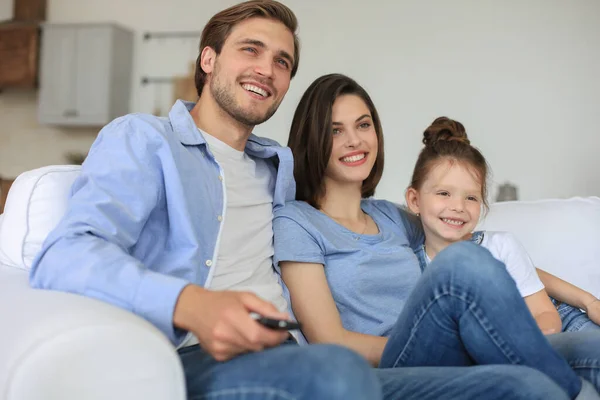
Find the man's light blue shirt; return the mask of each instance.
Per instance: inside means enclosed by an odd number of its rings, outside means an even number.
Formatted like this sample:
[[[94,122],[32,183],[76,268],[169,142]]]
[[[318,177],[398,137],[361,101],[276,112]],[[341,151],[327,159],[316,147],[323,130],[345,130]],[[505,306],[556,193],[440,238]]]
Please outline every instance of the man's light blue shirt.
[[[31,287],[72,292],[99,299],[133,312],[154,324],[177,346],[183,339],[186,333],[173,327],[173,313],[180,291],[190,283],[208,287],[216,266],[218,241],[222,224],[219,217],[225,214],[226,196],[222,170],[210,151],[189,112],[195,104],[177,101],[166,119],[144,114],[132,114],[116,119],[101,130],[72,188],[66,215],[46,239],[40,252],[33,263],[30,278]],[[294,199],[293,158],[290,150],[280,146],[274,141],[251,135],[244,150],[249,156],[272,160],[272,173],[277,176],[272,205],[277,208]]]

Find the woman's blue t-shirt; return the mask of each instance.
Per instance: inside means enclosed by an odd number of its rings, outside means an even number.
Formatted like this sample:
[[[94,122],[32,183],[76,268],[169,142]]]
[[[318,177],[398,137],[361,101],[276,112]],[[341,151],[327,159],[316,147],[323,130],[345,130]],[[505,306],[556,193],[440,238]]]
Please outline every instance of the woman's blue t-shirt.
[[[315,263],[323,265],[330,289],[337,306],[344,328],[351,331],[372,335],[388,336],[421,273],[418,260],[414,252],[423,242],[423,233],[419,221],[406,211],[395,204],[384,200],[364,199],[361,204],[362,210],[371,217],[380,229],[377,235],[361,235],[347,229],[304,201],[289,202],[275,212],[273,225],[274,233],[274,264],[278,270],[280,261]]]

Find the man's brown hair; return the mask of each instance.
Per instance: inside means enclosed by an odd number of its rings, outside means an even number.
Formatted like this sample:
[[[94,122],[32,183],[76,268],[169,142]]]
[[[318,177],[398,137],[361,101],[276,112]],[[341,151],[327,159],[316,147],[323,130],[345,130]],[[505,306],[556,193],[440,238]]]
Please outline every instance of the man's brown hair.
[[[288,143],[294,157],[294,174],[296,182],[296,199],[306,201],[314,207],[320,209],[319,203],[325,195],[324,177],[332,151],[332,110],[335,100],[342,95],[356,95],[364,101],[371,114],[378,141],[378,152],[376,160],[370,174],[363,182],[361,191],[363,197],[369,197],[373,195],[383,173],[384,161],[383,136],[379,115],[370,97],[364,88],[351,78],[340,74],[330,74],[318,78],[311,84],[302,97],[293,117]]]
[[[205,47],[210,47],[215,51],[217,55],[221,53],[224,44],[234,26],[243,21],[255,17],[275,20],[280,22],[288,28],[294,37],[294,59],[291,71],[291,77],[293,78],[297,71],[299,63],[299,41],[296,31],[298,26],[297,19],[293,12],[286,6],[274,0],[251,0],[233,6],[218,13],[211,18],[204,28],[201,37],[199,49],[199,54],[196,62],[195,81],[198,96],[200,96],[206,81],[206,75],[201,66],[201,58],[202,52]]]

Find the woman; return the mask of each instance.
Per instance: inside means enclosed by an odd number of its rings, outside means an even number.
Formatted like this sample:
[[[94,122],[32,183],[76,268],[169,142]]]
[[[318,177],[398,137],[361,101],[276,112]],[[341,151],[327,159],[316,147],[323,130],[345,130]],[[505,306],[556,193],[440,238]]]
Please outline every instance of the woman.
[[[359,352],[375,366],[382,368],[428,366],[468,366],[486,364],[519,364],[534,368],[546,374],[573,399],[581,392],[581,381],[569,365],[552,347],[537,327],[505,268],[486,251],[471,243],[458,243],[441,252],[422,275],[414,252],[423,242],[423,234],[418,224],[407,213],[390,202],[370,199],[383,172],[383,137],[378,114],[368,94],[356,82],[342,75],[328,75],[317,79],[304,94],[294,116],[288,144],[294,153],[298,200],[287,204],[276,212],[274,221],[275,261],[290,295],[293,313],[303,325],[303,333],[308,341],[341,344]],[[578,349],[586,349],[585,359],[594,358],[594,368],[577,371],[582,376],[597,383],[600,350],[591,352],[589,344],[572,344],[568,349],[561,340],[551,343],[570,360],[580,359]],[[581,341],[593,339],[581,336]]]

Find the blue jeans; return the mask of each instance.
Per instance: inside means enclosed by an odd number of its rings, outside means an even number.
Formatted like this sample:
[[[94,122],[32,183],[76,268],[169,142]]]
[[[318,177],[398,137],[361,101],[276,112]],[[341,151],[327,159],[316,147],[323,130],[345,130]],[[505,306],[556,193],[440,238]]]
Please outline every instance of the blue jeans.
[[[600,331],[600,327],[589,318],[586,313],[577,308],[565,303],[560,303],[553,299],[552,300],[556,306],[558,303],[557,310],[562,322],[562,332],[568,332],[587,331],[589,330]]]
[[[348,349],[332,345],[299,346],[295,344],[283,344],[278,347],[255,353],[249,353],[225,362],[218,362],[197,345],[178,350],[185,374],[188,400],[208,399],[229,400],[299,400],[329,399],[336,400],[348,399],[352,400],[381,399],[381,388],[373,370],[363,358]]]
[[[466,367],[428,367],[381,369],[371,369],[359,357],[348,351],[334,346],[320,345],[299,346],[295,345],[285,345],[263,352],[244,355],[227,362],[217,362],[197,345],[179,350],[181,360],[185,371],[188,399],[249,400],[345,399],[376,400],[381,398],[381,389],[386,400],[438,400],[451,399],[474,400],[568,400],[567,395],[548,376],[528,367],[503,365]],[[373,379],[373,371],[379,380],[379,384]]]
[[[467,241],[454,244],[438,254],[419,280],[396,323],[382,356],[380,368],[389,368],[425,366],[467,366],[493,364],[516,364],[536,369],[552,379],[570,398],[574,398],[581,389],[580,375],[599,388],[600,354],[600,335],[565,333],[544,337],[526,306],[506,268],[485,249]]]

